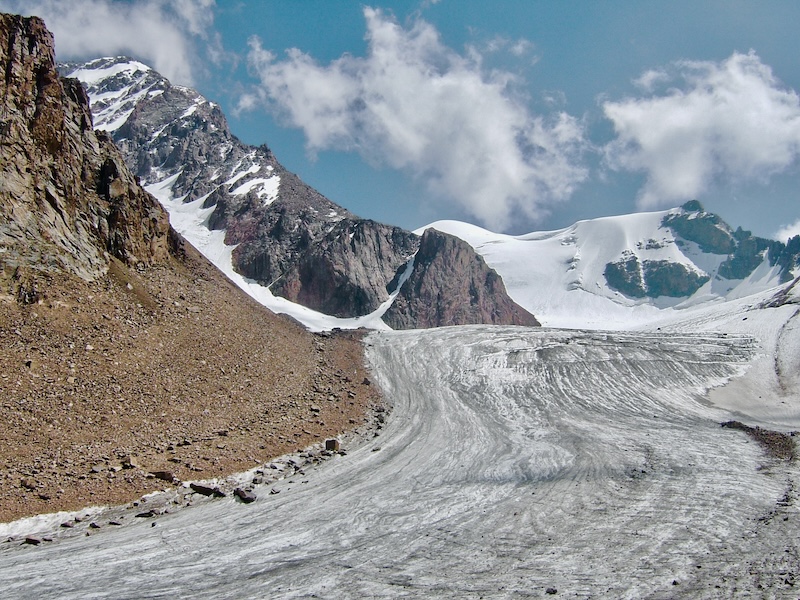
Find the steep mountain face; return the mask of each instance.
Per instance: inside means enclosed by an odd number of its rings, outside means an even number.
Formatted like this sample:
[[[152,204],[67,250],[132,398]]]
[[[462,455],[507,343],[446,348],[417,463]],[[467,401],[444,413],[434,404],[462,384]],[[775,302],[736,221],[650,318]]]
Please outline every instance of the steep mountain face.
[[[466,242],[451,235],[432,229],[427,229],[422,236],[411,274],[402,286],[396,299],[384,315],[384,321],[393,329],[403,329],[441,325],[474,324],[482,323],[538,326],[539,322],[532,315],[509,299],[501,278]]]
[[[77,79],[59,79],[55,66],[52,36],[40,20],[7,15],[0,22],[0,62],[5,76],[0,81],[0,170],[0,251],[4,269],[29,269],[48,272],[64,270],[90,281],[106,272],[109,254],[130,265],[150,265],[166,261],[170,248],[175,249],[179,239],[170,230],[167,214],[157,201],[138,185],[107,133],[93,131],[87,96]]]
[[[420,244],[418,236],[399,228],[361,219],[345,218],[340,221],[323,237],[319,240],[273,284],[271,289],[276,293],[290,300],[319,311],[339,317],[366,314],[376,309],[394,289],[391,285],[396,273],[398,256],[407,260],[413,256]],[[430,324],[421,326],[438,326]]]
[[[278,278],[309,246],[349,213],[331,202],[284,169],[265,145],[256,148],[245,145],[232,135],[220,107],[189,88],[176,86],[144,64],[122,57],[96,60],[83,64],[68,63],[61,66],[61,72],[81,80],[87,88],[94,113],[99,114],[95,126],[110,133],[124,155],[129,166],[145,185],[155,184],[175,175],[170,194],[189,203],[202,198],[204,207],[216,207],[207,224],[211,229],[225,230],[225,244],[237,246],[233,256],[235,268],[243,275],[267,286]]]
[[[96,126],[108,130],[122,150],[130,167],[144,183],[153,186],[171,180],[171,187],[166,193],[187,203],[198,201],[202,209],[213,209],[204,225],[213,230],[225,230],[225,244],[235,247],[230,258],[237,273],[268,288],[272,293],[327,315],[344,318],[380,313],[392,299],[390,283],[420,247],[418,235],[357,217],[322,196],[280,165],[266,145],[256,148],[243,144],[231,134],[220,108],[191,89],[175,86],[146,66],[125,57],[62,65],[61,71],[85,83],[97,118]],[[480,311],[473,313],[466,309],[457,313],[464,323],[483,322]],[[463,280],[469,275],[451,270],[436,279],[443,282],[448,276]],[[501,287],[495,286],[483,294],[503,294]],[[424,326],[407,315],[403,322]],[[496,304],[507,304],[510,299],[497,297]],[[427,320],[425,326],[445,324]]]

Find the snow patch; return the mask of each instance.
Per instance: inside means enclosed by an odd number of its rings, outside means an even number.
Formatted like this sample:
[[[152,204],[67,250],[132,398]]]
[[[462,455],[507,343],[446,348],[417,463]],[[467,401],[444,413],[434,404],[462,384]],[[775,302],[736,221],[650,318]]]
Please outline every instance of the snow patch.
[[[280,177],[276,175],[269,178],[255,178],[244,183],[239,186],[230,193],[233,195],[243,195],[248,193],[253,190],[262,201],[262,205],[266,206],[277,200],[280,182]]]
[[[134,73],[139,72],[146,73],[152,70],[149,66],[137,61],[133,60],[124,63],[120,63],[101,68],[88,68],[78,69],[70,73],[67,77],[76,78],[89,85],[93,85],[103,80],[117,75],[121,73]]]

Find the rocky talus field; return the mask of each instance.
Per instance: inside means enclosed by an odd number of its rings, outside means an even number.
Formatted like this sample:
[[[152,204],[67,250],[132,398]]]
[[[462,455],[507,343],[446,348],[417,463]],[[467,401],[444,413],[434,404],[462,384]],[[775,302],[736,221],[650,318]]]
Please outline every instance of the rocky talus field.
[[[0,295],[0,374],[3,392],[0,413],[4,427],[0,434],[0,523],[36,513],[78,509],[88,505],[127,502],[181,480],[202,480],[247,470],[287,452],[293,452],[365,424],[380,399],[365,370],[359,333],[344,333],[325,336],[307,333],[290,320],[275,316],[251,300],[190,249],[184,263],[137,272],[113,263],[108,276],[91,283],[67,276],[40,277],[26,292],[34,302],[25,305],[9,294]]]

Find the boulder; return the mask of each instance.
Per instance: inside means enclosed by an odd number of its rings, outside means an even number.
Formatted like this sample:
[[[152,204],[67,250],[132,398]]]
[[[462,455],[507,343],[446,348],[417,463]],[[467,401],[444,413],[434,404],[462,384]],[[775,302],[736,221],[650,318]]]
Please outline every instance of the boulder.
[[[224,497],[227,495],[216,486],[212,487],[196,483],[190,483],[190,488],[195,492],[204,496],[211,497],[209,496],[218,497]]]
[[[257,498],[256,494],[252,490],[248,490],[243,488],[237,488],[234,490],[234,494],[242,503],[248,504],[254,502]]]

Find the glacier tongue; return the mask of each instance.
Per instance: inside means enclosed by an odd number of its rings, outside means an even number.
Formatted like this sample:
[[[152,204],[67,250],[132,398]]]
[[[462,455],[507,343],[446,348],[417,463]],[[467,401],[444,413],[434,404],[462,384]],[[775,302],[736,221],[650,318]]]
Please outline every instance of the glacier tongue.
[[[246,506],[224,499],[148,521],[35,547],[0,545],[0,573],[8,596],[52,598],[213,597],[495,597],[542,596],[549,587],[571,597],[618,598],[665,597],[716,598],[761,585],[784,590],[786,552],[798,552],[800,523],[788,498],[798,467],[770,459],[741,433],[718,427],[731,414],[699,401],[705,390],[741,373],[759,349],[747,335],[578,332],[473,326],[422,331],[373,333],[368,340],[368,354],[379,382],[394,405],[382,434],[300,478],[280,483],[278,491]]]

